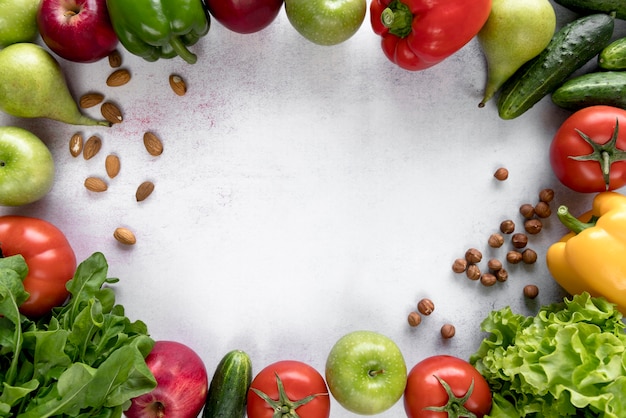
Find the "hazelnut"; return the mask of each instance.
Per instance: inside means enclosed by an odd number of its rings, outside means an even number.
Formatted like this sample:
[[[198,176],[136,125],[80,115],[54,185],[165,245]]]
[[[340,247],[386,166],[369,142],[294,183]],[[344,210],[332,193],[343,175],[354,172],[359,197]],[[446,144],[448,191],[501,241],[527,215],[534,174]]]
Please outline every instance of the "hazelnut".
[[[487,265],[489,269],[493,271],[497,271],[501,269],[502,267],[502,262],[499,260],[494,258],[489,260]]]
[[[533,235],[538,233],[542,230],[543,224],[539,219],[529,219],[524,222],[524,227],[526,232]]]
[[[525,297],[530,299],[534,299],[538,296],[539,290],[537,286],[535,285],[526,285],[523,289],[523,293]]]
[[[481,274],[480,268],[475,264],[472,264],[467,267],[466,272],[466,276],[471,280],[477,280],[480,278]]]
[[[535,205],[535,213],[537,217],[542,218],[548,218],[551,214],[551,209],[548,203],[541,201]]]
[[[535,212],[534,207],[530,204],[526,203],[526,204],[521,205],[519,210],[521,214],[524,218],[531,218],[533,217]]]
[[[417,306],[419,312],[424,315],[429,315],[433,312],[435,307],[433,302],[429,299],[425,298],[421,300],[420,300]]]
[[[511,264],[517,264],[522,261],[522,254],[518,251],[512,250],[508,252],[507,251],[506,260]]]
[[[461,273],[465,271],[467,267],[467,260],[463,258],[458,258],[453,262],[452,269],[455,273]]]
[[[482,253],[478,250],[474,248],[471,248],[467,250],[465,254],[465,258],[469,264],[475,264],[479,263],[482,259]]]
[[[481,284],[487,287],[492,286],[497,283],[497,279],[495,275],[491,273],[483,273],[480,279]]]
[[[539,199],[541,202],[548,203],[552,201],[554,197],[554,190],[548,188],[540,191],[539,195]]]
[[[511,220],[504,220],[500,225],[500,231],[505,234],[511,234],[515,229],[515,223]]]
[[[503,167],[500,167],[495,171],[494,176],[497,180],[502,181],[506,180],[508,177],[509,173],[507,169]]]
[[[508,278],[508,273],[506,269],[502,268],[500,269],[494,273],[496,277],[497,281],[501,282],[505,282]]]
[[[421,319],[422,319],[419,313],[415,312],[411,312],[408,316],[408,322],[411,327],[415,327],[419,325],[421,323]]]
[[[497,248],[501,247],[504,243],[504,239],[502,235],[498,233],[492,233],[488,240],[488,245],[493,248]]]
[[[536,262],[538,257],[536,252],[530,248],[526,249],[522,252],[522,261],[526,264],[532,264]]]
[[[518,249],[524,248],[527,244],[528,242],[528,238],[526,234],[520,233],[514,233],[511,239],[511,242],[514,247]]]
[[[441,335],[444,339],[448,339],[454,337],[455,333],[455,327],[451,324],[444,324],[441,328]]]

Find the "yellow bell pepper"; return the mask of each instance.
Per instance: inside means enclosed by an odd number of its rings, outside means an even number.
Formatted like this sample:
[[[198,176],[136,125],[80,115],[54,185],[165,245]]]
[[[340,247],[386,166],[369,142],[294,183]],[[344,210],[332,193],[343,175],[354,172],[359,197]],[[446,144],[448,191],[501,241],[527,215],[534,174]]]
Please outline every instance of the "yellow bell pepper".
[[[557,214],[562,223],[572,231],[548,248],[546,258],[548,269],[555,280],[568,292],[573,295],[587,291],[593,296],[600,296],[616,304],[619,310],[626,315],[626,197],[616,192],[607,191],[599,193],[594,198],[591,211],[577,218],[570,214],[567,207],[563,206],[558,208]]]

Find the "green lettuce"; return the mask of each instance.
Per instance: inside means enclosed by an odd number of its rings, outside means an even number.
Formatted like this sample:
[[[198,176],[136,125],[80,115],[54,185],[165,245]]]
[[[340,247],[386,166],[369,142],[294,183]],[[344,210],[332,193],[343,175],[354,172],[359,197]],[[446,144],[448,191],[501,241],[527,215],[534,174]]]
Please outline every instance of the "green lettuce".
[[[626,418],[626,337],[622,315],[613,304],[601,298],[595,298],[584,292],[562,302],[542,307],[536,316],[528,317],[513,313],[509,307],[491,312],[481,325],[482,330],[489,333],[469,360],[487,380],[493,390],[493,405],[489,418],[532,417],[554,418],[571,416],[582,417]]]
[[[57,417],[82,417],[119,418],[130,405],[131,399],[150,391],[156,386],[156,380],[144,361],[154,344],[144,323],[140,321],[131,322],[124,314],[124,307],[116,304],[113,290],[108,285],[118,280],[107,277],[108,265],[102,253],[95,253],[79,265],[74,276],[66,285],[71,297],[65,305],[54,308],[49,316],[35,322],[20,314],[19,307],[28,297],[22,282],[28,270],[23,257],[19,255],[0,259],[0,417],[34,418]]]

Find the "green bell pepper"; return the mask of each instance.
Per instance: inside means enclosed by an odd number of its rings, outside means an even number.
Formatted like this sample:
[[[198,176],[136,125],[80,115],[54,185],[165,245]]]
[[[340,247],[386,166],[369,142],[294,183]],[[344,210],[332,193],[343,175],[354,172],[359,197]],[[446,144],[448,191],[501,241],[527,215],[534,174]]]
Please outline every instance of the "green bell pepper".
[[[202,0],[106,0],[110,19],[113,27],[122,45],[131,53],[152,62],[162,58],[172,58],[178,55],[192,65],[197,61],[197,56],[188,50],[187,46],[193,45],[202,37],[208,33],[210,26],[210,16],[207,8]]]

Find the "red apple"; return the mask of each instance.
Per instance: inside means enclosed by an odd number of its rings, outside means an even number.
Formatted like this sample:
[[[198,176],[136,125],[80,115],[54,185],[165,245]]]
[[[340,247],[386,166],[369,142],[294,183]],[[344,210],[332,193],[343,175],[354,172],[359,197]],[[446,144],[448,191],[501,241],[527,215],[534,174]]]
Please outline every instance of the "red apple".
[[[117,47],[118,39],[113,29],[106,4],[106,0],[41,0],[37,15],[37,22],[40,34],[46,45],[55,53],[61,57],[71,61],[85,63],[97,61],[109,55]]]
[[[208,377],[205,365],[197,353],[189,347],[179,342],[161,340],[155,342],[153,349],[146,358],[146,363],[157,381],[157,386],[150,392],[133,399],[130,407],[124,414],[129,418],[197,418],[204,405],[208,390]]]

